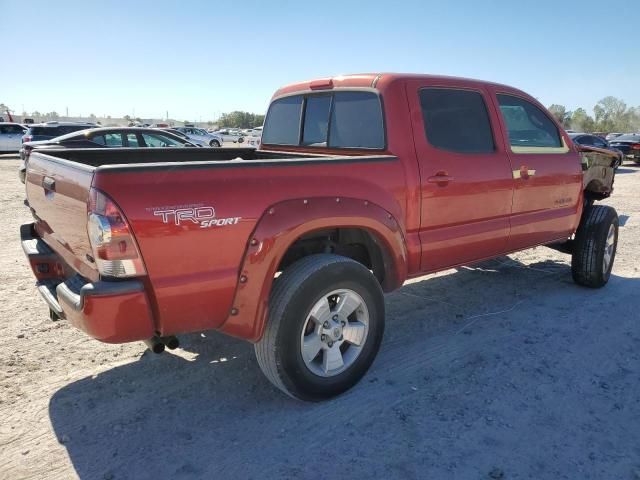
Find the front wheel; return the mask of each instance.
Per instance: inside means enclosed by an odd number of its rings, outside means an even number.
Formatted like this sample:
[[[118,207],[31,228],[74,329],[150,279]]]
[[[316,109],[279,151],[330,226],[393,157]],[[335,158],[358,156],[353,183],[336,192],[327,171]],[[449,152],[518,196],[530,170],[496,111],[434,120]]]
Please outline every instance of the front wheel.
[[[605,285],[609,280],[614,261],[617,248],[619,224],[617,212],[611,207],[598,205],[588,207],[584,210],[582,219],[575,236],[574,247],[572,258],[572,275],[575,283],[592,288],[599,288]]]
[[[330,254],[320,254],[303,258],[291,266],[277,279],[270,297],[269,317],[263,337],[255,346],[257,360],[263,372],[274,385],[290,396],[303,400],[317,401],[335,396],[347,390],[359,381],[373,362],[381,343],[384,327],[384,299],[379,283],[370,271],[363,265],[348,258]]]
[[[215,147],[217,148],[221,146],[219,141],[215,140],[212,140],[209,145],[211,146],[209,147]]]

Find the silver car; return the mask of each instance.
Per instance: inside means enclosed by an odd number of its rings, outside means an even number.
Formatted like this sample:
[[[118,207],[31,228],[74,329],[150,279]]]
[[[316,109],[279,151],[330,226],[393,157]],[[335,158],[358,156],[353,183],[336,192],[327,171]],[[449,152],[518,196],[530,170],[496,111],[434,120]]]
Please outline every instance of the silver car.
[[[174,131],[175,130],[182,133],[191,139],[203,142],[212,147],[221,147],[223,143],[223,138],[216,134],[210,133],[203,129],[192,127],[174,127]]]
[[[26,132],[27,128],[20,124],[16,123],[0,123],[0,153],[11,152],[17,152],[20,150],[23,136]]]
[[[224,142],[243,143],[244,137],[238,129],[222,129],[212,132],[212,133],[221,137]]]

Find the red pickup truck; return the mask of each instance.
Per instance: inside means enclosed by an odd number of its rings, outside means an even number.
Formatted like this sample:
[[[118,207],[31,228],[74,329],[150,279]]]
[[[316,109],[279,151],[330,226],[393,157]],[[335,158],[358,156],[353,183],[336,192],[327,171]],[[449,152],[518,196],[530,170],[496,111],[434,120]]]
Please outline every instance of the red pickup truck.
[[[258,363],[270,381],[292,397],[317,401],[344,392],[363,376],[374,359],[382,339],[385,313],[383,293],[399,288],[409,278],[546,244],[572,253],[572,274],[578,284],[599,288],[608,281],[616,250],[619,222],[614,208],[592,205],[612,192],[614,159],[597,149],[581,154],[543,106],[522,91],[495,83],[428,75],[362,74],[292,84],[275,92],[266,117],[261,149],[82,149],[33,150],[27,167],[26,194],[35,221],[21,228],[22,244],[53,318],[65,319],[100,341],[116,343],[143,340],[155,351],[177,346],[177,334],[213,329],[254,342]]]

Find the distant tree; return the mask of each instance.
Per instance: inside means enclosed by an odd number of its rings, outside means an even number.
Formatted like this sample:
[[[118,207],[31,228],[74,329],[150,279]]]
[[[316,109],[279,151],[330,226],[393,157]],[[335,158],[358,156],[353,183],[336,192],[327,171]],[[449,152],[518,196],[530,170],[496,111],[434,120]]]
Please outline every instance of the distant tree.
[[[141,118],[140,117],[136,117],[135,120],[135,121],[139,123],[143,123]]]
[[[593,132],[595,129],[595,122],[593,118],[582,108],[577,108],[572,114],[569,124],[571,128],[577,131],[582,132]]]
[[[565,106],[557,104],[552,104],[548,109],[560,124],[565,128],[569,127],[572,113],[567,111]]]
[[[217,123],[220,127],[231,128],[254,128],[263,124],[264,120],[264,115],[255,114],[241,111],[234,111],[229,113],[223,113]]]

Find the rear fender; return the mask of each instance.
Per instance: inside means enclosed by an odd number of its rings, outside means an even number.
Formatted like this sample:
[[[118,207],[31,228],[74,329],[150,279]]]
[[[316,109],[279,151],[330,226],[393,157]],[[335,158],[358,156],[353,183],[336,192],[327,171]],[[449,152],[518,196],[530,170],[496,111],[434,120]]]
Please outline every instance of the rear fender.
[[[258,222],[248,241],[230,314],[220,330],[225,333],[255,342],[261,338],[267,317],[269,296],[277,269],[288,248],[301,236],[328,228],[361,228],[369,232],[382,251],[385,270],[384,290],[389,291],[401,286],[407,276],[407,251],[401,228],[393,216],[384,209],[367,201],[347,198],[333,197],[290,200],[276,204],[269,208]]]

